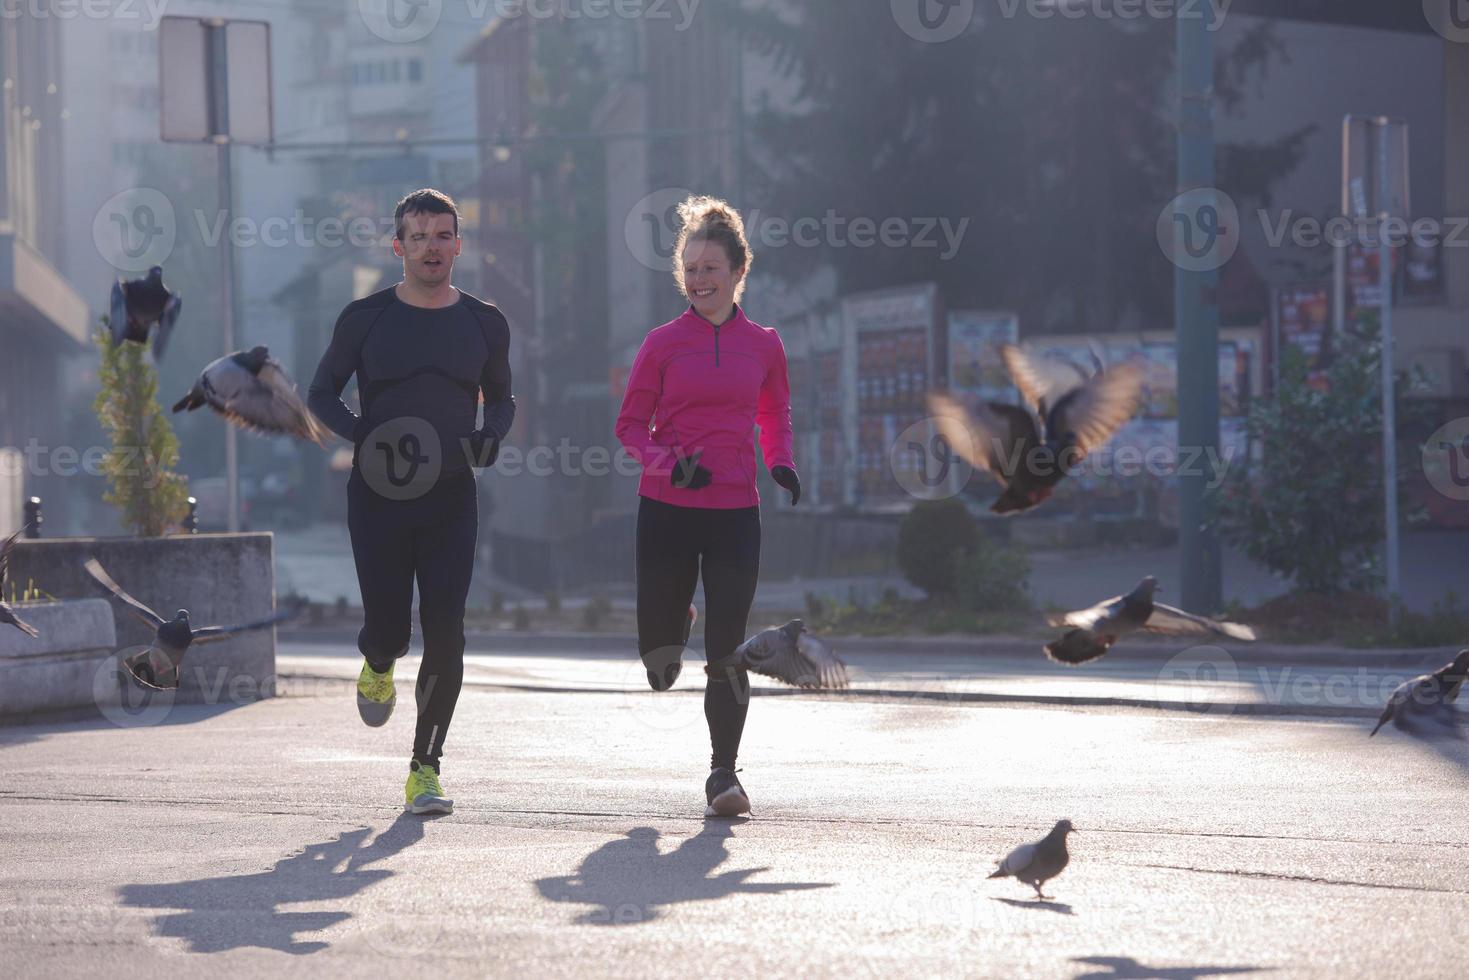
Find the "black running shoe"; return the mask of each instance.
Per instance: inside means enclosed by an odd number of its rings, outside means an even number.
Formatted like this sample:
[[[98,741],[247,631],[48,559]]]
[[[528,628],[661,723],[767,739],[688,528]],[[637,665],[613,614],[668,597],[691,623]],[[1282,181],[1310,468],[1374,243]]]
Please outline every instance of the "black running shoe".
[[[706,781],[706,796],[707,802],[706,817],[718,816],[733,817],[750,811],[750,802],[734,771],[724,768],[715,768]]]

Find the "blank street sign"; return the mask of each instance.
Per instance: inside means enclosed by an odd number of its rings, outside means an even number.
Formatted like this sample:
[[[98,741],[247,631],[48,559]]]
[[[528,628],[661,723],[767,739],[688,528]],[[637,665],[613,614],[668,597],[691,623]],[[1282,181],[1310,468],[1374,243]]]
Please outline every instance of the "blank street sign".
[[[207,142],[219,137],[241,143],[269,143],[272,137],[269,24],[262,21],[228,21],[217,19],[171,16],[163,18],[160,27],[160,77],[161,137],[164,141]],[[214,101],[219,86],[224,88],[224,103],[216,108]]]

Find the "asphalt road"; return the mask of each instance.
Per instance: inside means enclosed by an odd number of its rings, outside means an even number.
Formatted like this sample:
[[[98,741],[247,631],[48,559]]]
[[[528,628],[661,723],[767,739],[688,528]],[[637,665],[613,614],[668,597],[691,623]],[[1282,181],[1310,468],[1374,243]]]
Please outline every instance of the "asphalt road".
[[[739,822],[702,819],[707,748],[695,670],[685,690],[661,697],[618,680],[610,657],[473,658],[443,768],[455,815],[429,820],[400,815],[412,715],[410,697],[385,729],[367,730],[357,720],[348,681],[353,661],[328,649],[291,647],[281,661],[284,697],[245,706],[175,707],[164,716],[0,729],[0,944],[13,975],[143,977],[206,969],[210,976],[454,976],[925,975],[1003,977],[1465,977],[1469,968],[1463,936],[1469,910],[1469,743],[1366,737],[1362,712],[1304,717],[1235,711],[1233,693],[1209,710],[1161,710],[1145,703],[1158,669],[1118,660],[1096,683],[1139,686],[1135,704],[999,701],[883,694],[880,686],[851,696],[757,696],[740,756],[755,815]],[[1060,816],[1074,820],[1073,865],[1035,902],[1025,885],[984,877],[1007,849],[1042,834]],[[976,678],[947,664],[942,684],[1040,686],[1047,677],[1020,664]]]

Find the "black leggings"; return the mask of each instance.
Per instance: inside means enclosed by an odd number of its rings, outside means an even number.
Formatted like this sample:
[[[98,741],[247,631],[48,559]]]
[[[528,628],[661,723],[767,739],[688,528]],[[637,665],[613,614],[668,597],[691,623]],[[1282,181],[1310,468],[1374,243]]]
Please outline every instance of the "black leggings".
[[[704,612],[706,665],[705,713],[711,735],[711,766],[733,769],[749,705],[749,682],[746,670],[719,666],[746,637],[747,621],[758,581],[761,529],[758,507],[727,509],[681,507],[641,497],[638,517],[636,555],[639,651],[646,668],[657,677],[667,678],[670,666],[681,661],[687,612],[702,572],[706,604]]]
[[[389,500],[372,491],[354,466],[348,485],[348,523],[362,598],[364,621],[357,645],[369,664],[380,672],[407,653],[412,631],[411,616],[415,576],[419,592],[419,616],[424,648],[416,688],[418,715],[413,751],[414,760],[437,768],[463,680],[464,613],[473,568],[478,522],[474,472],[467,469],[446,476],[422,496],[409,500]]]

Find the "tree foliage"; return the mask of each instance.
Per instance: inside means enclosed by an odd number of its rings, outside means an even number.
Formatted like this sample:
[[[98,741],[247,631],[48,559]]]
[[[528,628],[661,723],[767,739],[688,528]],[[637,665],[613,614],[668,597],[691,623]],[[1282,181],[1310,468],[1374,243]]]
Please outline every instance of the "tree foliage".
[[[1155,221],[1175,192],[1174,21],[1004,16],[990,5],[977,5],[972,27],[954,40],[934,45],[907,38],[886,13],[856,15],[848,0],[745,0],[728,14],[749,45],[768,59],[791,86],[795,99],[769,100],[755,116],[749,159],[751,199],[770,214],[790,220],[834,212],[848,220],[900,218],[917,230],[925,219],[947,218],[952,228],[969,218],[956,255],[934,247],[785,248],[767,267],[794,281],[828,261],[837,268],[839,292],[934,279],[951,307],[1010,308],[1020,312],[1029,331],[1110,329],[1129,317],[1165,323],[1172,314],[1172,269],[1156,243]],[[1299,164],[1311,126],[1266,142],[1220,146],[1218,184],[1238,200],[1268,202],[1270,184]],[[1215,93],[1222,112],[1239,108],[1248,89],[1284,51],[1265,20],[1216,57]]]
[[[112,443],[102,465],[110,488],[103,498],[118,508],[122,524],[138,536],[160,536],[186,516],[188,491],[187,479],[173,470],[179,462],[178,442],[157,400],[158,375],[142,344],[126,341],[114,345],[103,316],[103,326],[93,336],[101,352],[100,387],[93,407]]]

